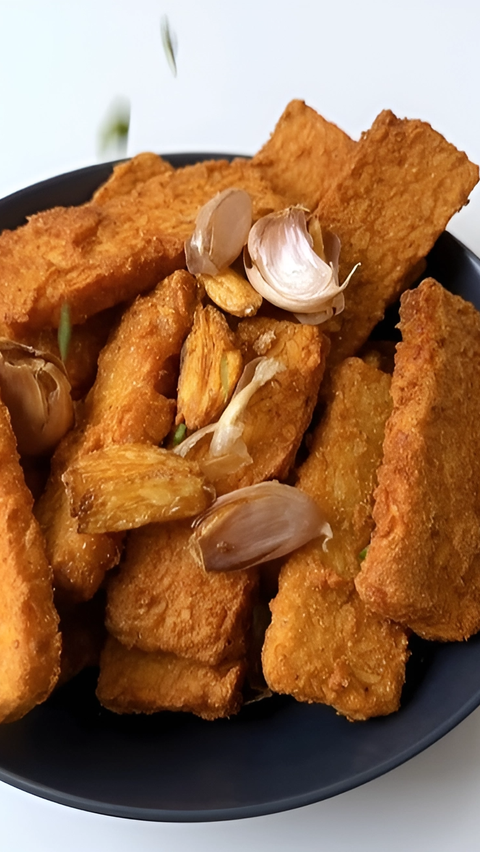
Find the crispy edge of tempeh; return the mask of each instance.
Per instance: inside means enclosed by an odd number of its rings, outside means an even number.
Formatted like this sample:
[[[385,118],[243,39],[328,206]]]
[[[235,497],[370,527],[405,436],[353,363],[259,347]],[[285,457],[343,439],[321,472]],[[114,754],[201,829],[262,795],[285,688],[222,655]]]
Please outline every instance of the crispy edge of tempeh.
[[[478,451],[480,430],[480,314],[470,303],[450,293],[432,279],[425,279],[419,287],[402,295],[400,313],[402,342],[398,345],[392,383],[393,411],[386,428],[383,463],[380,469],[373,516],[376,524],[369,549],[356,583],[359,594],[369,607],[386,616],[397,619],[428,640],[461,641],[480,630],[480,461]]]
[[[60,668],[61,638],[58,628],[58,617],[53,601],[52,573],[47,560],[40,530],[32,512],[33,498],[24,481],[8,413],[4,405],[0,401],[0,460],[2,472],[0,491],[0,581],[2,592],[0,600],[0,720],[9,722],[19,718],[48,697],[58,679]]]
[[[104,204],[122,195],[127,195],[151,178],[159,175],[168,174],[173,171],[173,166],[160,156],[151,152],[142,152],[126,161],[115,166],[111,176],[97,189],[92,198],[93,202],[98,205]]]
[[[97,377],[76,427],[63,439],[53,457],[51,475],[45,491],[36,505],[36,513],[44,534],[49,558],[53,568],[56,584],[75,600],[85,600],[93,596],[108,570],[118,563],[121,553],[121,538],[117,535],[79,533],[76,520],[72,518],[62,478],[69,466],[82,454],[116,443],[139,441],[160,443],[170,430],[174,419],[175,401],[164,394],[175,394],[177,365],[184,340],[190,328],[197,299],[196,281],[188,272],[180,270],[160,283],[152,294],[138,298],[124,314],[117,328],[102,351],[98,365]]]
[[[361,264],[345,291],[345,310],[323,326],[332,341],[329,369],[346,357],[355,354],[367,339],[372,329],[383,317],[386,307],[395,301],[418,273],[419,266],[450,219],[467,201],[470,193],[478,181],[479,171],[477,166],[425,122],[398,118],[389,110],[381,113],[357,143],[348,169],[321,200],[316,211],[323,226],[336,233],[341,240],[340,277],[343,281],[357,263]]]
[[[245,675],[245,663],[236,661],[213,666],[177,657],[173,654],[161,652],[148,653],[135,648],[127,649],[112,637],[108,637],[100,661],[100,673],[96,693],[101,705],[116,713],[153,713],[161,711],[190,712],[206,720],[228,717],[238,712],[242,703],[242,686]]]
[[[267,630],[262,656],[264,676],[272,691],[294,695],[297,700],[329,704],[352,721],[388,714],[398,709],[408,653],[408,638],[403,628],[369,611],[356,592],[353,579],[360,566],[360,552],[368,543],[371,532],[372,495],[377,467],[381,460],[384,424],[391,409],[389,391],[390,377],[358,359],[345,360],[334,373],[330,405],[314,434],[311,454],[299,471],[297,486],[314,498],[332,525],[333,537],[324,549],[319,541],[310,542],[288,558],[280,573],[278,594],[271,603],[272,621]]]
[[[108,579],[106,622],[108,631],[127,647],[137,647],[146,651],[161,650],[211,665],[216,665],[227,659],[238,659],[244,656],[248,646],[253,604],[258,588],[258,575],[255,570],[232,572],[206,572],[190,547],[191,525],[187,520],[165,524],[153,524],[131,532],[127,538],[125,553],[118,574]]]
[[[293,100],[286,107],[267,143],[254,156],[252,162],[269,181],[275,191],[284,196],[290,205],[300,204],[314,211],[325,193],[344,171],[355,148],[355,142],[343,131],[334,124],[326,120],[313,109],[300,100]]]

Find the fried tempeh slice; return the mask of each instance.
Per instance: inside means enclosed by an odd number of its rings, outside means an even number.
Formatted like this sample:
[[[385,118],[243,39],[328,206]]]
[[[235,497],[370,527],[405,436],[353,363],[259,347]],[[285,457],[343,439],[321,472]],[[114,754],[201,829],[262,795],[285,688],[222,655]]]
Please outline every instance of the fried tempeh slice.
[[[245,412],[243,438],[253,462],[241,467],[233,473],[215,479],[215,485],[218,495],[269,479],[285,479],[290,471],[305,431],[309,425],[317,399],[329,345],[328,341],[316,327],[262,317],[241,320],[237,329],[237,343],[243,355],[245,364],[262,355],[277,360],[286,368],[254,393]],[[187,457],[200,460],[206,457],[209,444],[209,440],[193,447]]]
[[[392,383],[393,411],[388,423],[373,516],[376,524],[367,556],[356,582],[358,591],[365,603],[374,610],[407,625],[424,638],[449,641],[466,639],[480,629],[480,459],[478,451],[480,436],[480,314],[471,304],[451,294],[432,279],[427,279],[416,289],[404,294],[401,301],[400,324],[403,340],[398,346]]]
[[[293,100],[287,106],[268,141],[254,157],[252,162],[269,181],[275,191],[286,197],[288,204],[293,205],[300,204],[312,211],[316,208],[322,197],[347,166],[350,157],[355,148],[355,142],[337,126],[326,120],[313,109],[300,100]]]
[[[258,579],[255,571],[245,571],[209,574],[201,566],[189,546],[191,527],[188,521],[164,524],[153,524],[131,532],[128,536],[123,560],[117,576],[109,578],[107,600],[106,623],[108,631],[127,647],[135,646],[146,651],[164,651],[215,666],[225,659],[240,659],[246,652],[253,597],[256,593]]]
[[[111,445],[81,456],[69,466],[63,477],[73,516],[77,518],[79,532],[96,533],[117,532],[140,527],[150,523],[184,519],[195,516],[205,510],[216,496],[213,487],[207,483],[198,465],[157,446],[141,443]]]
[[[143,152],[114,167],[112,174],[108,180],[94,193],[92,200],[95,204],[102,205],[113,199],[122,195],[127,195],[152,177],[173,172],[173,166],[160,156],[150,152]]]
[[[12,326],[27,324],[32,328],[58,326],[62,306],[67,302],[73,324],[81,323],[89,316],[153,288],[158,281],[185,264],[183,245],[194,229],[195,221],[199,208],[218,192],[229,187],[244,189],[251,194],[255,218],[284,206],[284,200],[272,191],[267,181],[243,159],[232,162],[208,161],[154,176],[127,194],[116,195],[102,205],[89,203],[80,207],[57,208],[32,216],[27,224],[14,231],[4,231],[0,236],[0,322]]]
[[[281,569],[278,594],[271,603],[272,621],[267,630],[262,658],[265,679],[272,690],[293,695],[297,700],[329,704],[352,721],[390,713],[398,709],[408,653],[406,632],[399,626],[369,611],[355,591],[354,578],[360,567],[360,553],[368,543],[372,527],[371,516],[376,470],[381,460],[384,426],[391,409],[389,389],[390,377],[357,358],[345,360],[333,375],[330,404],[314,433],[311,453],[299,471],[297,485],[319,503],[332,527],[333,536],[324,550],[319,540],[313,541],[293,554]]]
[[[245,674],[245,664],[241,662],[225,663],[218,666],[210,666],[161,652],[147,653],[135,648],[127,649],[110,636],[101,655],[100,674],[96,693],[101,705],[116,713],[153,713],[163,710],[191,712],[207,720],[227,717],[238,712],[242,703],[242,686]]]
[[[383,317],[385,310],[418,275],[419,266],[450,219],[467,201],[470,192],[478,181],[478,167],[426,123],[416,120],[398,119],[389,111],[383,111],[356,145],[348,170],[321,200],[316,211],[323,226],[338,235],[341,241],[340,279],[344,280],[356,263],[361,263],[345,292],[345,310],[325,324],[323,329],[332,340],[330,366],[357,352],[379,320]]]
[[[0,721],[12,721],[19,718],[48,697],[58,679],[60,668],[61,641],[58,626],[58,617],[53,601],[52,575],[46,556],[40,531],[32,513],[33,498],[25,484],[16,449],[16,445],[7,410],[0,402],[0,461],[2,472],[0,488],[0,580],[2,592],[0,603]]]
[[[75,429],[60,444],[52,460],[52,472],[44,494],[37,505],[36,512],[44,533],[48,555],[54,571],[56,584],[76,599],[85,600],[94,594],[108,569],[117,564],[120,554],[118,536],[79,534],[76,520],[72,518],[62,477],[66,470],[81,455],[110,445],[135,442],[160,443],[168,433],[174,420],[177,373],[181,348],[191,326],[198,296],[195,279],[182,269],[161,282],[152,294],[141,297],[125,312],[118,327],[103,350],[99,360],[97,378],[87,400],[84,413]]]
[[[101,590],[91,600],[77,604],[67,605],[55,598],[55,602],[60,616],[60,628],[62,640],[61,668],[58,686],[70,680],[85,668],[98,667],[101,653],[106,637],[104,621],[105,597]]]
[[[218,419],[231,397],[242,372],[243,362],[241,353],[235,344],[235,338],[222,313],[212,306],[198,307],[195,313],[193,327],[184,343],[178,387],[176,424],[184,422],[189,430],[196,430]]]

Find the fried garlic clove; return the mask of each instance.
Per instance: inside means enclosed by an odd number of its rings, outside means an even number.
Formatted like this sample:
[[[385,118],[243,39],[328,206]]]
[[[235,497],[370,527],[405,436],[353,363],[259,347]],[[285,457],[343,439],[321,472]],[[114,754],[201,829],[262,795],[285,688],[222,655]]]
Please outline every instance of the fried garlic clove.
[[[243,488],[218,498],[193,524],[192,545],[199,559],[207,571],[226,571],[244,569],[284,556],[314,538],[322,536],[326,539],[333,537],[331,528],[314,500],[298,489],[272,480]]]
[[[112,445],[81,457],[69,467],[62,477],[70,503],[72,515],[78,519],[78,528],[81,533],[99,533],[120,531],[139,527],[149,523],[181,519],[194,516],[205,510],[215,497],[214,490],[205,480],[197,464],[186,460],[167,450],[147,444],[130,444]]]
[[[224,316],[214,306],[197,307],[192,329],[185,342],[182,352],[181,368],[178,386],[177,415],[177,423],[184,422],[189,430],[197,430],[218,419],[229,401],[242,372],[243,362],[241,353],[235,346],[233,334],[230,330]]]
[[[341,312],[345,306],[343,292],[350,280],[353,270],[343,284],[338,283],[338,261],[340,246],[339,239],[332,234],[327,245],[318,222],[312,222],[311,234],[308,229],[306,211],[299,207],[291,207],[277,213],[270,214],[257,221],[250,230],[247,246],[244,251],[245,270],[250,283],[266,300],[278,307],[291,312],[302,322],[318,324],[327,320],[335,313]]]
[[[237,317],[250,317],[255,315],[261,306],[263,301],[262,297],[245,278],[233,269],[229,267],[215,275],[204,274],[197,276],[200,284],[204,287],[209,298],[219,307],[227,313]]]
[[[197,216],[194,233],[184,245],[188,271],[195,275],[205,273],[214,275],[229,266],[240,254],[247,240],[252,221],[252,202],[248,193],[244,190],[229,188],[217,194],[201,208]]]
[[[8,408],[20,455],[30,456],[50,453],[73,424],[74,412],[71,394],[71,386],[62,362],[51,354],[11,340],[7,338],[0,338],[0,388],[2,400]]]

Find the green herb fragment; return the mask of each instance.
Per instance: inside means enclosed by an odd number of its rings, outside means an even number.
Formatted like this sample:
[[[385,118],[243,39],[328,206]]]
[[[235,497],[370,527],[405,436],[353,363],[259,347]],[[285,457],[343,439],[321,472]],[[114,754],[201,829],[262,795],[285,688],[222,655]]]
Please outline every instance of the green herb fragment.
[[[178,425],[174,433],[172,442],[174,446],[178,446],[184,439],[186,435],[186,425],[183,423]]]
[[[175,34],[171,30],[167,15],[164,15],[161,21],[161,32],[162,42],[166,58],[173,75],[173,76],[177,77],[176,51],[177,47]]]
[[[222,389],[223,390],[224,402],[227,402],[229,393],[229,371],[227,355],[223,354],[220,363],[220,374]]]
[[[102,153],[109,149],[114,148],[120,153],[125,153],[127,148],[130,123],[130,102],[123,100],[116,102],[111,108],[104,123],[99,132],[99,146]]]
[[[368,544],[359,554],[359,559],[361,562],[364,561],[365,558],[367,554],[369,545],[368,547]]]
[[[57,336],[61,360],[65,363],[67,358],[71,340],[72,327],[71,325],[70,310],[67,303],[63,303],[60,315],[60,319]]]

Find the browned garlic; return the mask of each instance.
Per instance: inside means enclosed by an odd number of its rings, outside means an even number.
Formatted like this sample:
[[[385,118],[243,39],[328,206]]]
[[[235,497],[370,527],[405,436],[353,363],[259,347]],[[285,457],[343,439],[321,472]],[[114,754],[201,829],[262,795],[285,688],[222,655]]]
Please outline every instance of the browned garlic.
[[[188,270],[194,275],[203,274],[215,275],[230,265],[240,254],[247,240],[252,221],[252,204],[249,194],[243,190],[230,188],[219,193],[202,207],[197,215],[194,233],[185,244],[186,261]]]
[[[341,286],[338,279],[338,263],[340,243],[336,236],[330,234],[328,240],[323,238],[316,226],[313,238],[307,227],[306,211],[299,207],[291,207],[279,212],[267,215],[256,222],[250,230],[247,246],[244,252],[245,269],[250,283],[264,298],[276,306],[291,312],[302,322],[310,324],[320,324],[344,309],[344,291],[356,267]],[[315,247],[325,255],[325,259],[316,252]]]
[[[249,402],[256,391],[270,380],[278,373],[284,370],[286,366],[276,359],[261,357],[247,364],[240,378],[232,398],[218,421],[194,432],[172,451],[185,458],[191,449],[204,435],[213,434],[207,458],[201,462],[202,471],[214,481],[216,477],[227,475],[252,461],[243,438],[244,415]]]
[[[331,528],[314,500],[298,489],[272,480],[243,488],[218,498],[206,511],[195,520],[193,526],[192,545],[199,559],[207,571],[228,571],[248,568],[290,553],[314,538],[322,537],[326,540],[332,537]]]
[[[73,423],[74,418],[73,405],[70,392],[71,387],[62,362],[54,356],[6,338],[0,338],[0,383],[1,397],[9,411],[13,430],[17,440],[18,451],[22,455],[37,455],[51,452]]]

